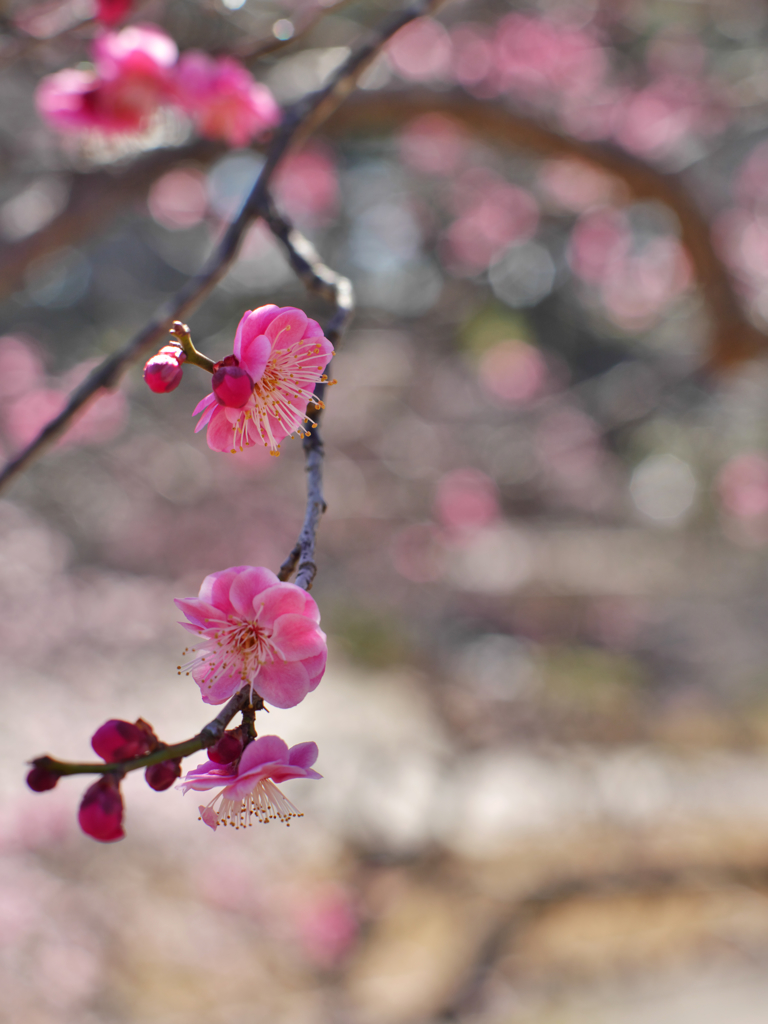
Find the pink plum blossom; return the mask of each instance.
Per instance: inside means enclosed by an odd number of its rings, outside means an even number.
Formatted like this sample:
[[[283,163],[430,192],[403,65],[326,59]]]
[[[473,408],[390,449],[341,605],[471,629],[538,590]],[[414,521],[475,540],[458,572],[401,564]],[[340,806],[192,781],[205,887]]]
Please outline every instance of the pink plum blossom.
[[[238,763],[224,766],[212,761],[208,761],[187,773],[179,787],[184,791],[204,791],[224,787],[209,803],[199,807],[201,819],[214,830],[220,825],[231,825],[237,828],[251,826],[254,818],[263,824],[276,819],[288,825],[291,818],[303,816],[274,784],[294,778],[323,778],[312,767],[318,757],[318,748],[314,742],[299,743],[290,748],[278,737],[269,735],[260,737],[248,745]]]
[[[280,109],[268,87],[255,81],[249,72],[235,59],[227,56],[215,59],[200,51],[189,51],[182,56],[177,68],[176,91],[178,102],[191,115],[200,134],[206,138],[221,139],[234,146],[245,146],[253,139],[280,121]]]
[[[208,426],[207,441],[212,450],[235,452],[256,443],[264,444],[274,454],[278,454],[280,441],[293,434],[302,434],[308,406],[315,384],[325,379],[321,374],[333,355],[333,346],[324,336],[321,326],[297,308],[268,305],[244,314],[236,331],[233,356],[218,364],[213,383],[213,391],[198,404],[192,415],[202,414],[195,432]]]
[[[95,129],[103,133],[117,133],[143,130],[161,104],[168,101],[172,94],[171,68],[176,64],[178,50],[173,40],[153,25],[128,26],[119,33],[106,32],[93,42],[94,70],[65,69],[42,80],[35,95],[38,111],[57,130],[66,132]]]
[[[145,382],[154,393],[167,393],[176,389],[180,384],[183,374],[183,364],[186,360],[186,355],[178,345],[168,344],[162,348],[145,364],[143,374]]]
[[[189,621],[181,624],[201,639],[192,652],[198,655],[185,667],[199,685],[205,703],[222,704],[248,683],[268,703],[280,708],[289,708],[301,702],[308,693],[316,688],[324,672],[327,654],[326,637],[319,627],[320,615],[314,599],[297,585],[280,581],[267,567],[238,566],[210,574],[202,583],[198,597],[175,601]]]

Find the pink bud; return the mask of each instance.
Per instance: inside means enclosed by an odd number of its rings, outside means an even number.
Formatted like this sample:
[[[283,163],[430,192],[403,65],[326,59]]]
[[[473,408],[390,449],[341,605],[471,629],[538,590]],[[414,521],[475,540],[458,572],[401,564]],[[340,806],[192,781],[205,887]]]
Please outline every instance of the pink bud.
[[[54,788],[61,776],[58,773],[47,768],[35,765],[27,775],[27,784],[34,792],[42,792]]]
[[[144,365],[144,380],[154,393],[166,393],[176,389],[180,383],[183,375],[183,363],[186,359],[186,355],[180,347],[171,344],[165,346]]]
[[[207,753],[210,760],[216,763],[225,765],[233,762],[241,756],[244,746],[241,729],[239,727],[224,733],[217,743],[207,749]]]
[[[163,791],[169,788],[181,774],[181,758],[164,761],[153,765],[148,766],[145,772],[145,778],[149,786],[156,791]]]
[[[122,826],[123,810],[123,803],[119,788],[119,782],[111,774],[107,774],[86,790],[78,812],[79,825],[86,834],[102,842],[113,842],[125,837]]]
[[[98,756],[107,762],[113,763],[143,756],[156,746],[157,741],[150,728],[141,719],[135,724],[120,720],[109,720],[94,733],[91,741],[92,747]]]
[[[212,389],[218,401],[222,405],[234,408],[242,408],[251,396],[253,392],[253,381],[246,371],[237,366],[223,365],[217,368],[213,374]]]

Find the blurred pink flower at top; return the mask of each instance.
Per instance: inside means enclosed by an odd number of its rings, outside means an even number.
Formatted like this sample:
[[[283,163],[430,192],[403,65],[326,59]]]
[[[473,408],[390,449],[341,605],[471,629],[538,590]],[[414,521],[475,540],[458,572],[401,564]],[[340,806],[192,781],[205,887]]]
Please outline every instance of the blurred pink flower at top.
[[[293,584],[279,581],[276,575],[265,567],[239,566],[210,574],[202,583],[198,597],[174,602],[189,621],[181,624],[201,639],[192,652],[198,654],[185,668],[200,687],[204,703],[222,704],[247,684],[275,708],[293,707],[318,685],[325,669],[327,653],[325,634],[319,628],[320,615],[316,603],[308,593]]]
[[[422,115],[409,122],[401,133],[399,141],[400,152],[405,163],[421,173],[441,175],[450,175],[454,173],[467,149],[467,136],[462,126],[452,119],[440,113]]]
[[[480,360],[479,373],[480,379],[488,392],[506,402],[514,404],[524,404],[539,396],[546,388],[548,376],[546,364],[539,351],[531,345],[519,340],[509,340],[500,342],[484,352]]]
[[[245,146],[253,139],[280,121],[280,109],[268,88],[254,80],[250,72],[232,57],[213,58],[200,51],[189,51],[182,56],[177,66],[176,91],[178,100],[191,116],[199,133],[207,138],[223,140],[233,146]]]
[[[607,64],[604,52],[595,39],[582,30],[541,18],[530,17],[519,13],[513,13],[500,20],[494,44],[495,65],[501,88],[515,92],[533,101],[552,100],[567,92],[583,95],[597,88],[603,80]]]
[[[576,275],[589,284],[596,284],[600,282],[610,266],[627,255],[631,244],[631,233],[626,217],[615,210],[607,208],[584,214],[577,222],[572,231],[569,243],[568,258],[571,268]]]
[[[493,45],[488,27],[483,25],[475,25],[463,23],[453,29],[451,35],[453,52],[452,69],[456,80],[467,89],[474,91],[486,79],[492,69],[493,53]]]
[[[215,831],[219,825],[230,825],[236,828],[251,826],[254,819],[262,823],[279,820],[288,825],[291,819],[302,815],[274,784],[296,778],[319,779],[323,777],[312,768],[318,756],[318,746],[312,742],[301,743],[289,748],[280,737],[267,735],[259,737],[248,745],[238,763],[225,766],[209,761],[188,772],[178,787],[185,793],[189,791],[207,791],[218,787],[222,790],[207,805],[199,807],[201,819]]]
[[[136,131],[146,128],[150,118],[171,95],[171,69],[178,58],[178,49],[172,39],[154,25],[128,26],[119,33],[108,32],[96,38],[93,45],[95,71],[66,69],[43,79],[37,89],[36,101],[39,112],[58,131],[78,131],[93,129],[106,133]]]
[[[42,361],[31,345],[19,337],[8,335],[0,338],[0,398],[7,399],[16,397],[40,385],[44,379],[44,369]]]
[[[326,968],[334,967],[347,954],[354,943],[358,930],[358,921],[350,897],[339,885],[329,885],[314,893],[302,893],[297,908],[297,927],[299,939],[307,955],[317,964]]]
[[[255,443],[266,445],[274,455],[278,453],[280,441],[293,434],[302,433],[308,404],[325,367],[333,354],[333,347],[324,336],[320,325],[297,308],[267,305],[244,314],[236,331],[233,354],[219,365],[213,379],[213,391],[197,405],[192,415],[202,414],[196,428],[196,433],[207,426],[207,442],[213,450],[233,453]]]
[[[453,531],[471,531],[486,527],[500,518],[500,510],[496,485],[490,477],[478,469],[468,467],[452,471],[444,475],[438,483],[435,500],[435,514],[438,522],[446,528]]]
[[[629,94],[616,112],[615,137],[620,144],[630,150],[645,156],[662,156],[674,150],[675,146],[689,136],[704,132],[710,134],[723,126],[722,116],[715,108],[704,81],[677,74],[666,74],[637,93]]]
[[[768,514],[768,457],[754,453],[746,453],[731,458],[723,467],[717,479],[717,488],[722,504],[726,511],[741,519],[753,519]]]
[[[401,76],[412,81],[426,81],[434,79],[447,79],[451,77],[451,63],[452,49],[450,36],[443,25],[431,18],[421,17],[407,24],[394,35],[388,44],[385,51],[391,63]]]
[[[133,0],[96,0],[96,17],[101,23],[111,27],[124,19],[131,9],[133,5]]]
[[[202,172],[193,168],[180,168],[168,172],[153,184],[148,195],[148,206],[150,214],[156,222],[171,230],[184,230],[197,224],[204,218],[208,205],[208,198],[205,185],[206,179]]]
[[[669,303],[691,285],[693,277],[689,259],[677,239],[670,237],[658,237],[646,243],[641,252],[616,261],[609,269],[600,287],[600,297],[609,315],[620,327],[630,330],[646,329],[655,322]]]
[[[339,199],[339,185],[335,159],[329,147],[318,142],[311,142],[296,153],[291,154],[283,161],[274,178],[274,192],[281,205],[292,219],[303,225],[318,226],[328,223],[337,210]]]

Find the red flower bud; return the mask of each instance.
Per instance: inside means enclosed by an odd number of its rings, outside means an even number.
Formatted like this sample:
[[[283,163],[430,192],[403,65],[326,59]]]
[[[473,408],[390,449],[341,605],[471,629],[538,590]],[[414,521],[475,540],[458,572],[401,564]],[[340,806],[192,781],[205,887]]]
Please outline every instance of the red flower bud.
[[[181,758],[164,761],[153,765],[148,766],[145,772],[145,778],[149,786],[156,791],[163,791],[169,788],[181,774]]]
[[[35,765],[27,775],[27,784],[34,792],[41,792],[49,790],[55,787],[58,781],[61,776],[56,772],[48,768]]]
[[[86,790],[78,812],[79,825],[86,834],[102,842],[113,842],[125,837],[122,826],[123,810],[123,803],[117,779],[110,773],[103,776],[93,785]]]
[[[228,365],[222,365],[215,369],[212,380],[212,390],[221,405],[234,408],[242,408],[251,396],[253,392],[253,381],[246,371],[238,366]]]
[[[145,755],[156,747],[157,741],[148,725],[140,719],[135,723],[119,720],[109,720],[100,727],[92,737],[91,743],[95,753],[108,763],[112,763],[127,760]]]
[[[216,763],[226,765],[240,758],[244,747],[241,728],[237,727],[224,733],[217,743],[207,749],[208,758]]]
[[[144,365],[144,379],[151,390],[157,393],[166,393],[176,389],[180,383],[183,375],[183,363],[187,358],[180,346],[170,344],[165,346]]]

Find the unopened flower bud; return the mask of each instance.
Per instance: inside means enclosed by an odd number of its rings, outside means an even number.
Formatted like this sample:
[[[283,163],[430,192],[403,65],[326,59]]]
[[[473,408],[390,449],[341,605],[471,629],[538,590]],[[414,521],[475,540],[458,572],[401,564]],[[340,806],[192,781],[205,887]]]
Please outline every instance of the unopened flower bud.
[[[181,759],[177,758],[161,762],[160,763],[148,766],[145,772],[145,778],[149,786],[156,791],[163,791],[169,788],[181,774]]]
[[[158,393],[167,393],[177,388],[181,381],[183,374],[183,364],[186,359],[186,355],[180,347],[174,344],[170,344],[165,346],[144,365],[144,379],[152,391]]]
[[[140,719],[135,723],[119,720],[109,720],[98,729],[91,739],[91,745],[97,755],[107,762],[113,763],[143,756],[155,748],[157,744],[157,740],[148,724]]]
[[[253,392],[253,382],[247,371],[236,365],[228,365],[230,358],[234,361],[234,357],[228,357],[221,364],[217,364],[212,379],[212,390],[221,405],[234,408],[241,408],[247,403]]]
[[[123,803],[117,779],[111,773],[103,776],[93,785],[86,790],[78,812],[78,821],[81,828],[86,834],[102,842],[113,842],[125,837],[122,826],[123,810]]]
[[[244,746],[241,727],[237,727],[224,733],[217,743],[207,749],[207,753],[210,760],[223,765],[232,763],[241,756]]]
[[[60,774],[46,767],[35,764],[28,774],[26,779],[28,787],[36,792],[41,792],[49,790],[55,787],[60,777]]]

